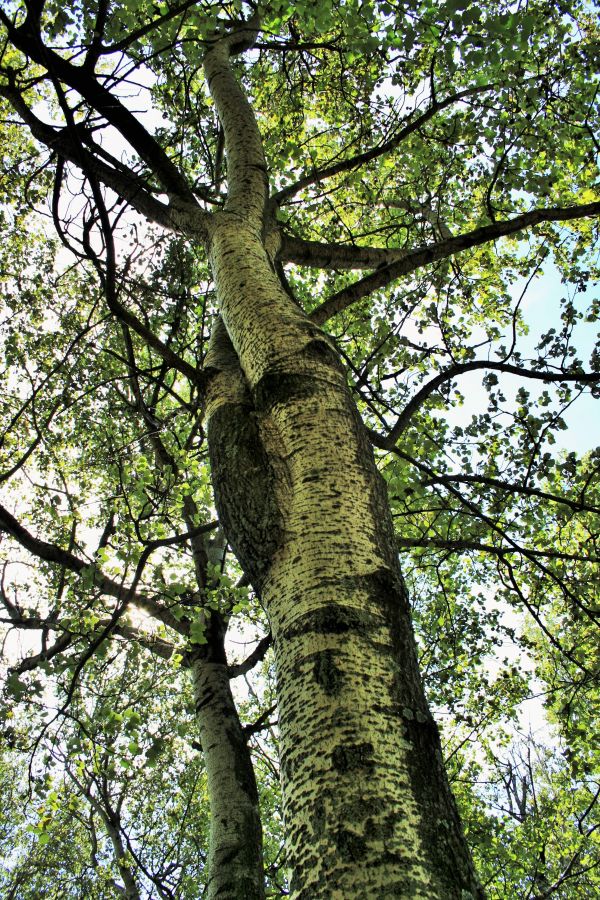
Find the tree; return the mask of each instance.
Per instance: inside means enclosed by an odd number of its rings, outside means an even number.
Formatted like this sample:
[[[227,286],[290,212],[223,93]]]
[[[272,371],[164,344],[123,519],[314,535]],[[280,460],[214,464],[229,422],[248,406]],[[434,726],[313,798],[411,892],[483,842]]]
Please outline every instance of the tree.
[[[597,623],[598,455],[553,457],[547,449],[576,395],[597,392],[597,349],[586,366],[577,356],[578,323],[597,320],[598,300],[583,312],[579,298],[596,272],[593,254],[597,227],[597,19],[593,3],[492,4],[475,9],[468,3],[130,3],[27,1],[0,10],[3,37],[0,91],[5,107],[5,379],[4,483],[26,493],[27,503],[1,507],[0,526],[10,539],[3,599],[9,627],[40,634],[40,649],[14,665],[6,686],[16,701],[44,693],[40,669],[52,678],[58,721],[82,703],[76,719],[99,756],[76,789],[105,825],[125,896],[140,896],[133,856],[146,846],[139,832],[126,849],[105,780],[112,779],[125,714],[105,703],[91,727],[82,691],[102,654],[148,653],[190,668],[210,806],[209,897],[264,897],[265,885],[258,789],[246,738],[270,722],[268,708],[243,726],[231,691],[230,678],[260,661],[272,643],[289,891],[292,897],[484,897],[448,783],[440,738],[424,694],[413,627],[434,623],[421,657],[431,699],[468,722],[478,705],[518,704],[518,671],[483,692],[485,654],[502,629],[497,605],[518,604],[533,617],[529,633],[514,636],[553,685],[549,702],[570,724],[574,700],[597,701]],[[566,284],[560,323],[526,346],[523,294],[550,259]],[[229,663],[224,641],[233,616],[260,625],[265,611],[269,627],[245,661]],[[482,371],[490,408],[462,425],[452,418],[464,375]],[[42,208],[46,192],[57,237],[79,263],[76,271],[34,228],[30,207]],[[176,896],[159,862],[144,873],[161,896]],[[52,724],[42,717],[33,749],[49,737]],[[406,590],[398,556],[412,551]],[[242,571],[237,585],[225,541]],[[515,375],[523,383],[507,401]],[[33,556],[36,575],[22,571]]]

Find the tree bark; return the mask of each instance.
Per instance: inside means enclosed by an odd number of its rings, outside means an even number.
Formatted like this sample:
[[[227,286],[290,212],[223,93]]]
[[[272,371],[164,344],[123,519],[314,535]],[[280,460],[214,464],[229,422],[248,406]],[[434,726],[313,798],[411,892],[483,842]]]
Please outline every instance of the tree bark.
[[[238,227],[215,240],[214,262],[221,310],[238,351],[249,389],[245,397],[223,394],[209,403],[209,437],[217,502],[229,539],[265,602],[273,632],[277,671],[284,807],[293,898],[312,898],[336,896],[457,898],[481,896],[445,777],[437,729],[429,713],[419,677],[409,607],[400,575],[385,491],[361,422],[345,383],[344,373],[327,338],[318,333],[277,285],[263,249]],[[239,427],[245,418],[255,422],[253,431]],[[239,468],[242,460],[254,460],[254,467]]]
[[[438,733],[427,706],[420,679],[408,602],[400,573],[386,492],[334,346],[285,293],[271,265],[262,239],[262,215],[266,202],[258,129],[230,69],[224,45],[207,55],[207,75],[225,133],[230,193],[224,212],[214,217],[209,252],[221,316],[233,347],[206,361],[214,370],[207,401],[208,434],[217,507],[229,540],[264,601],[272,628],[277,673],[284,812],[292,898],[453,898],[482,897],[444,771]]]
[[[257,787],[251,759],[232,695],[223,641],[225,629],[216,613],[212,615],[209,627],[208,644],[199,648],[193,655],[191,661],[196,714],[206,769],[210,807],[210,828],[207,891],[207,900],[263,900],[265,895],[262,856],[262,836]]]

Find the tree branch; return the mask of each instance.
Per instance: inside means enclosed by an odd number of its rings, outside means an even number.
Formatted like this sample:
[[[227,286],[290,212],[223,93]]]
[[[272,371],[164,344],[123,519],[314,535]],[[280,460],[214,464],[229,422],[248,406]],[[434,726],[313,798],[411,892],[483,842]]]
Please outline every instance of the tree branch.
[[[109,45],[102,45],[100,52],[105,55],[124,51],[135,42],[150,33],[155,29],[182,14],[198,3],[198,0],[185,0],[185,2],[177,6],[171,8],[165,13],[152,20],[139,28],[131,32],[124,38]]]
[[[324,166],[302,177],[295,183],[284,188],[273,196],[272,201],[280,205],[303,189],[338,174],[355,169],[393,150],[412,134],[422,127],[438,113],[460,101],[479,94],[488,92],[498,85],[492,84],[468,88],[441,101],[434,102],[430,108],[405,125],[394,137],[368,150],[336,163]]]
[[[486,485],[493,488],[514,493],[537,497],[554,503],[566,505],[575,512],[584,511],[595,513],[600,513],[600,507],[586,504],[582,501],[574,500],[534,488],[523,485],[509,483],[490,477],[478,475],[436,475],[435,477],[422,482],[423,486],[427,487],[437,483],[443,484],[451,482]]]
[[[533,550],[520,547],[498,523],[484,512],[481,508],[466,497],[451,484],[446,484],[446,490],[459,501],[461,505],[468,509],[473,516],[481,521],[504,541],[523,557],[530,560],[536,567],[556,585],[575,607],[581,611],[596,627],[600,621],[600,616],[582,603],[578,595],[573,592],[552,570],[546,567]],[[384,446],[380,434],[367,430],[374,445],[388,450],[411,464],[431,478],[435,478],[435,471],[429,466],[395,446],[389,448]],[[539,614],[524,596],[517,584],[510,562],[505,553],[502,558],[510,573],[511,580],[515,589],[536,621],[557,647],[561,644],[551,634],[541,620]],[[574,658],[572,654],[563,649],[566,657],[589,676],[589,670]]]
[[[477,552],[488,553],[503,558],[508,555],[521,554],[530,557],[580,562],[599,563],[600,557],[590,556],[584,556],[580,554],[563,553],[558,551],[533,549],[520,547],[514,542],[509,546],[499,546],[468,540],[447,540],[435,537],[435,538],[425,537],[421,538],[397,538],[396,542],[399,549],[424,548],[433,548],[455,552]]]
[[[392,447],[408,425],[412,416],[441,385],[459,375],[476,370],[488,370],[517,375],[523,378],[552,382],[566,382],[573,381],[584,384],[595,384],[600,382],[600,373],[572,372],[551,372],[528,369],[506,363],[482,360],[478,361],[473,360],[466,363],[453,365],[430,380],[418,391],[405,407],[391,430],[385,438],[385,442],[388,447]]]
[[[368,247],[344,243],[331,243],[306,240],[282,231],[281,236],[281,244],[277,254],[277,260],[315,268],[341,270],[370,269],[388,265],[404,258],[409,250],[392,248]]]
[[[374,291],[387,286],[395,280],[429,264],[502,237],[512,235],[543,222],[566,221],[600,215],[600,201],[569,207],[538,208],[506,220],[493,223],[454,237],[407,251],[402,258],[381,268],[328,298],[310,314],[311,320],[320,325]]]
[[[195,197],[187,181],[178,168],[169,158],[161,146],[134,115],[123,104],[115,94],[104,88],[87,68],[76,66],[43,43],[38,23],[30,10],[22,25],[16,27],[0,9],[0,18],[7,30],[9,38],[15,47],[48,71],[49,75],[72,88],[112,125],[135,150],[162,184],[168,193],[197,205]]]
[[[80,575],[86,571],[91,572],[94,586],[102,593],[114,597],[120,601],[128,599],[129,589],[103,574],[97,565],[82,560],[71,553],[53,544],[36,538],[21,525],[10,512],[0,505],[0,529],[11,535],[30,553],[40,559],[63,566],[68,570]],[[144,594],[134,593],[131,600],[134,604],[179,633],[187,636],[188,627],[186,623],[178,621],[170,611],[152,598]],[[186,535],[164,540],[172,543],[188,538]],[[152,546],[165,546],[164,541],[155,541]]]
[[[27,657],[11,668],[11,672],[22,674],[27,671],[32,671],[43,663],[48,662],[53,658],[66,650],[74,643],[88,636],[68,630],[58,622],[30,617],[15,618],[11,613],[9,621],[12,627],[30,630],[51,630],[64,632],[52,646],[33,656]],[[173,644],[160,638],[145,633],[137,627],[127,624],[112,624],[108,618],[98,621],[95,631],[90,632],[89,637],[94,638],[110,625],[110,635],[132,640],[164,659],[169,660],[176,649]]]
[[[35,115],[24,100],[21,94],[15,87],[0,84],[0,95],[6,98],[20,118],[28,127],[33,137],[64,160],[72,163],[85,172],[93,173],[101,183],[112,190],[121,198],[126,201],[143,216],[170,231],[180,230],[179,218],[172,207],[159,201],[149,192],[145,181],[121,163],[117,168],[102,161],[97,154],[108,155],[90,140],[92,148],[90,151],[81,141],[75,141],[69,130],[65,128],[58,129],[44,122]]]
[[[263,660],[272,642],[271,632],[259,641],[256,647],[248,657],[241,663],[228,666],[228,673],[230,678],[236,678],[243,675],[252,670],[257,663]]]

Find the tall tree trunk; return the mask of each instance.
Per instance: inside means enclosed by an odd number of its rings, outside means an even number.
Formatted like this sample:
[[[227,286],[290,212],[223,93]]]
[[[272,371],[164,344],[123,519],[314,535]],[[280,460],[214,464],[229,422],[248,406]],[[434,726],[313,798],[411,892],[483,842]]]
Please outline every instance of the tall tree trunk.
[[[187,494],[183,501],[183,518],[189,534],[197,586],[195,601],[207,617],[204,645],[193,647],[187,654],[192,674],[196,715],[207,775],[210,810],[210,827],[208,861],[207,900],[262,900],[264,896],[264,875],[262,855],[262,834],[256,781],[250,753],[231,692],[224,641],[227,625],[223,617],[207,603],[206,589],[215,589],[219,585],[212,581],[204,534],[193,533],[199,512],[193,498]],[[177,470],[177,463],[169,454],[149,414],[136,374],[133,350],[128,330],[123,328],[136,408],[149,428],[149,439],[153,447],[156,464],[161,472]],[[218,340],[219,328],[214,328],[213,345]]]
[[[210,816],[207,900],[263,900],[265,895],[262,856],[262,837],[257,788],[251,759],[232,695],[223,641],[225,630],[217,614],[213,614],[209,625],[208,644],[198,648],[192,656],[191,663],[197,720],[207,774]]]
[[[282,288],[263,243],[263,217],[267,200],[264,156],[253,114],[230,69],[229,55],[248,34],[221,40],[206,56],[205,70],[225,132],[229,193],[224,212],[215,216],[208,249],[221,314],[232,348],[224,338],[207,364],[214,370],[207,401],[208,434],[217,506],[230,542],[263,599],[272,627],[277,672],[284,812],[293,898],[453,898],[482,897],[445,775],[438,733],[426,702],[419,675],[409,607],[398,564],[386,492],[334,345],[309,321]]]

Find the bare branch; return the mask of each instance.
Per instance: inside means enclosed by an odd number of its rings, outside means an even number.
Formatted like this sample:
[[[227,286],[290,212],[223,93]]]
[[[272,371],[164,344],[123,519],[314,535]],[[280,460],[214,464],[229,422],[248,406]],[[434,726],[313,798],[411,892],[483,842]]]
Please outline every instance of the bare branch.
[[[292,263],[316,268],[340,270],[371,269],[391,264],[405,258],[408,251],[403,249],[368,247],[345,243],[325,243],[303,239],[282,231],[281,242],[277,255],[279,261]]]
[[[230,665],[228,670],[230,678],[236,678],[243,675],[252,670],[257,663],[263,660],[272,642],[272,635],[269,633],[259,641],[256,647],[252,652],[242,663],[234,665]]]
[[[245,736],[248,737],[259,732],[264,729],[272,727],[274,725],[269,720],[270,715],[276,710],[278,704],[273,704],[262,713],[255,722],[244,726],[243,731]]]
[[[34,114],[16,88],[0,84],[0,95],[6,98],[20,118],[28,127],[34,138],[63,159],[95,175],[100,182],[112,190],[141,214],[150,220],[171,231],[176,231],[179,227],[170,207],[152,196],[145,181],[121,163],[117,167],[102,161],[98,155],[108,155],[89,139],[90,150],[79,141],[75,141],[72,134],[66,128],[58,129],[44,122]]]
[[[16,620],[11,614],[10,623],[12,627],[26,629],[62,631],[61,635],[53,645],[35,655],[27,657],[11,668],[11,672],[22,674],[27,671],[32,671],[42,664],[48,662],[56,656],[62,653],[75,643],[86,638],[92,639],[100,634],[110,625],[110,637],[114,636],[132,640],[164,659],[169,660],[176,649],[173,644],[163,639],[144,632],[139,628],[125,623],[113,625],[108,618],[100,620],[93,631],[88,634],[77,633],[66,628],[58,621],[53,621],[31,617],[22,617]]]

